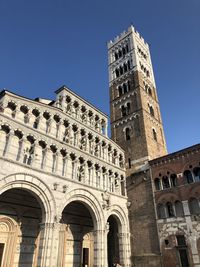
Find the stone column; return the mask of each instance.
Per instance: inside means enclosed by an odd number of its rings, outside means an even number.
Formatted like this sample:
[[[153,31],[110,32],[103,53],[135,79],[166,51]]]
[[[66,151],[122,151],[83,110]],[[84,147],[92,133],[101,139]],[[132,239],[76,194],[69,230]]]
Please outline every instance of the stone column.
[[[58,223],[45,223],[40,225],[41,229],[40,236],[39,246],[37,267],[62,267],[57,264],[58,258],[59,233],[60,225],[59,223]]]
[[[106,122],[105,127],[105,136],[108,136],[108,127]]]
[[[131,254],[130,251],[130,234],[126,232],[123,232],[118,234],[119,240],[119,251],[120,259],[120,263],[122,266],[129,267],[131,266],[130,259]]]
[[[7,145],[6,143],[5,145],[3,153],[3,156],[6,157],[8,156],[9,158],[9,152],[10,152],[12,137],[14,136],[14,132],[15,131],[11,130],[10,131],[6,136],[6,141]]]
[[[107,240],[109,231],[109,223],[107,222],[105,227],[104,242],[104,266],[107,267],[108,267],[108,249],[107,242],[108,244]]]
[[[105,231],[103,230],[98,230],[94,231],[94,265],[92,266],[97,267],[105,267],[105,248],[107,251],[107,245],[105,245]]]

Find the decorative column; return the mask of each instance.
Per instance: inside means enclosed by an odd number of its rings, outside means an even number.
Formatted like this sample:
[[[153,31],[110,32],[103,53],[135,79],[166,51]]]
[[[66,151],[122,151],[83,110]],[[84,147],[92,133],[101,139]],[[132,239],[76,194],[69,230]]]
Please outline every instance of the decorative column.
[[[107,245],[105,245],[105,230],[97,230],[93,232],[94,234],[94,267],[105,267],[105,248],[107,251]]]
[[[127,232],[123,232],[118,234],[119,240],[119,249],[120,263],[122,266],[129,267],[131,266],[130,259],[131,254],[130,249],[130,234]]]
[[[58,223],[44,223],[40,225],[41,229],[40,234],[40,240],[39,245],[38,258],[37,267],[61,267],[63,266],[57,264],[58,258],[59,235],[60,225],[59,223]]]
[[[8,156],[9,158],[9,155],[11,144],[12,139],[14,135],[14,131],[13,130],[9,130],[11,131],[6,135],[6,142],[5,147],[3,152],[3,156],[6,157]]]

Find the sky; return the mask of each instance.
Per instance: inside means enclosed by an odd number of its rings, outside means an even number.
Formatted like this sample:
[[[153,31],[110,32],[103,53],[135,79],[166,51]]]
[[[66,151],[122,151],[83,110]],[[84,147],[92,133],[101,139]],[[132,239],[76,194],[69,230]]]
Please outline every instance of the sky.
[[[107,42],[128,28],[132,24],[141,34],[150,46],[153,65],[168,151],[170,153],[195,144],[200,143],[200,18],[200,0],[94,0],[0,0],[0,89],[5,88],[13,92],[29,98],[43,97],[44,98],[55,99],[54,91],[64,84],[107,114],[109,114],[109,99],[107,53]]]

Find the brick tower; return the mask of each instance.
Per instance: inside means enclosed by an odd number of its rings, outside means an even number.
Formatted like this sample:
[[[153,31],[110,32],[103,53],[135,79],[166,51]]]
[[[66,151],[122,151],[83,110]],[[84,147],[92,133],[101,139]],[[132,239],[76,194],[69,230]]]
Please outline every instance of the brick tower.
[[[124,32],[108,43],[110,101],[111,123],[111,131],[112,139],[125,150],[127,182],[127,191],[129,200],[131,204],[129,211],[131,232],[132,255],[133,255],[132,261],[134,266],[152,266],[156,267],[161,266],[160,257],[160,251],[157,231],[155,211],[150,173],[148,161],[155,158],[165,155],[167,152],[161,117],[150,54],[149,46],[134,28],[132,25]]]

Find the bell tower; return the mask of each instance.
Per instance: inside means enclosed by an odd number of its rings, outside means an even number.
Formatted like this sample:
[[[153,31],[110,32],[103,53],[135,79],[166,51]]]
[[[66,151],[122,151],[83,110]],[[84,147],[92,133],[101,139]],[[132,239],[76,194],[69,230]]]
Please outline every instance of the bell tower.
[[[139,33],[135,31],[134,27],[130,26],[127,32],[124,32],[108,43],[109,71],[110,102],[111,120],[111,127],[112,139],[125,150],[127,169],[134,169],[134,167],[154,158],[165,155],[167,152],[160,111],[157,95],[149,47]]]
[[[130,205],[129,210],[129,217],[131,237],[131,243],[132,265],[136,267],[147,267],[151,266],[158,267],[162,266],[157,226],[156,221],[155,206],[152,186],[151,173],[149,164],[149,160],[165,155],[167,152],[156,88],[149,47],[148,45],[132,25],[124,32],[108,43],[109,71],[110,104],[111,122],[111,131],[112,139],[120,146],[124,149],[126,161],[126,172],[127,194]]]

